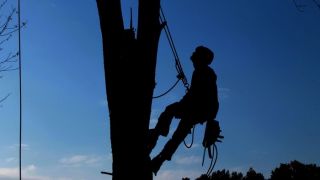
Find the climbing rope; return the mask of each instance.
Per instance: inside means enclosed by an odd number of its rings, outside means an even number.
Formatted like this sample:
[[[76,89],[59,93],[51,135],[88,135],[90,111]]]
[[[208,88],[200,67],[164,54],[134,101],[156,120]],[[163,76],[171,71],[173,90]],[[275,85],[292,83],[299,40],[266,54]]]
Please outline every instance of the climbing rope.
[[[163,11],[161,7],[160,8],[160,23],[164,25],[164,30],[169,43],[171,49],[174,56],[175,62],[175,67],[178,73],[178,75],[177,77],[182,80],[183,84],[187,91],[189,88],[189,84],[185,75],[183,71],[183,70],[175,45],[171,35],[167,21]]]
[[[159,98],[167,94],[172,90],[174,89],[174,88],[178,83],[181,80],[186,90],[186,93],[189,89],[189,84],[182,67],[179,56],[177,51],[171,34],[169,28],[166,18],[162,9],[162,7],[160,7],[160,15],[159,19],[161,24],[162,24],[168,41],[175,61],[175,66],[176,70],[178,73],[177,78],[179,79],[174,83],[175,84],[168,89],[168,90],[161,94],[152,98],[156,99],[154,98]],[[190,145],[187,145],[187,144],[184,139],[184,143],[185,147],[190,148],[192,147],[194,139],[194,132],[195,126],[193,126],[192,133],[192,137]]]
[[[190,145],[187,145],[186,141],[185,140],[183,141],[186,148],[188,148],[188,149],[192,147],[194,141],[194,137],[195,125],[192,127],[192,137]]]
[[[206,148],[204,148],[204,150],[202,162],[202,166],[203,166],[205,157],[205,153],[206,149],[208,149],[209,155],[209,156],[211,160],[210,164],[206,173],[207,176],[211,176],[212,173],[217,161],[218,155],[218,150],[216,144],[213,144],[213,148],[212,155],[210,155],[211,151],[211,148],[210,147]]]
[[[156,99],[154,98],[159,98],[167,94],[174,89],[174,88],[178,83],[181,80],[187,92],[189,89],[189,84],[183,70],[175,45],[169,29],[168,22],[167,24],[166,18],[163,11],[161,7],[160,8],[160,15],[159,19],[161,24],[162,24],[168,41],[175,61],[175,66],[176,70],[178,73],[177,77],[178,79],[168,90],[161,94],[152,98]]]
[[[180,80],[179,78],[174,84],[173,86],[168,89],[168,90],[161,94],[157,96],[152,97],[155,98],[153,99],[159,98],[166,95],[167,94],[173,89],[174,89],[176,85],[177,85]]]

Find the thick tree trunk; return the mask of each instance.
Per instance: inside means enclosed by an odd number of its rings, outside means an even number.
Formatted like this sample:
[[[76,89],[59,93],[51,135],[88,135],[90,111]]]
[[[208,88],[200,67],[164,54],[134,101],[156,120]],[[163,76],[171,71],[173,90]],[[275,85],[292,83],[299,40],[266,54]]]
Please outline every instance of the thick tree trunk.
[[[152,173],[150,167],[150,158],[146,151],[146,140],[149,124],[150,115],[151,111],[152,97],[154,87],[155,71],[158,44],[160,33],[159,16],[160,0],[140,0],[139,5],[138,34],[136,40],[132,30],[124,30],[122,17],[120,0],[97,0],[97,4],[100,18],[101,29],[103,41],[104,62],[106,81],[106,86],[110,120],[111,143],[113,158],[113,180],[135,179],[152,180]]]

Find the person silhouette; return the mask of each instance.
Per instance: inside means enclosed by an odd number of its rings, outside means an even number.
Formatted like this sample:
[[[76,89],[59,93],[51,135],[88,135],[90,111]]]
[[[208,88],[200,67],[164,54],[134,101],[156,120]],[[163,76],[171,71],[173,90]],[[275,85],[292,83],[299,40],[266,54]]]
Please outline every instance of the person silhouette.
[[[148,141],[147,147],[150,155],[152,150],[155,146],[159,136],[168,136],[170,125],[174,117],[181,120],[180,121],[176,130],[173,134],[171,139],[166,143],[162,151],[155,157],[151,161],[151,167],[154,174],[156,175],[164,161],[170,161],[172,156],[180,144],[191,131],[192,127],[198,123],[202,124],[209,120],[214,120],[218,111],[219,107],[217,87],[216,83],[217,77],[213,69],[209,67],[214,58],[214,53],[209,48],[202,46],[197,46],[190,59],[191,59],[194,67],[194,71],[192,75],[191,85],[190,88],[181,100],[172,104],[168,105],[159,117],[155,128],[149,130]]]

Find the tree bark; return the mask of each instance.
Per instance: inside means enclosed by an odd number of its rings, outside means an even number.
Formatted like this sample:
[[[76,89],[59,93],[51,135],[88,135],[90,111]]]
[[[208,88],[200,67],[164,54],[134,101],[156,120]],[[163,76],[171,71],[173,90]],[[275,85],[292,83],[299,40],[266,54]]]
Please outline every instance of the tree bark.
[[[161,28],[160,29],[159,18],[160,0],[139,0],[139,6],[138,29],[137,38],[135,38],[133,30],[124,29],[120,0],[96,0],[100,19],[101,30],[103,42],[104,64],[107,96],[110,120],[110,130],[111,144],[113,159],[113,180],[135,179],[152,180],[153,176],[150,167],[150,159],[146,149],[147,134],[149,127],[153,91],[155,82],[155,69],[158,45]]]

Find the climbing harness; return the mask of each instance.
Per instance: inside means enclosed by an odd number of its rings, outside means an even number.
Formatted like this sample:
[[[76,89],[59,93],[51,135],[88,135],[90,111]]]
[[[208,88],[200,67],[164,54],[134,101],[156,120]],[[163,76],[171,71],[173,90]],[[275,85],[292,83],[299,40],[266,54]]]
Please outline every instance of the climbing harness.
[[[168,90],[161,94],[152,98],[156,99],[154,98],[159,98],[169,93],[178,83],[181,80],[187,92],[189,89],[189,84],[187,79],[185,75],[181,64],[180,59],[177,52],[174,42],[172,38],[166,18],[163,11],[161,7],[160,8],[160,15],[159,19],[161,24],[162,25],[166,35],[168,41],[174,57],[175,62],[175,66],[176,70],[178,73],[177,78],[179,79],[174,83],[175,84],[168,89]]]
[[[209,176],[212,174],[214,166],[215,166],[218,156],[218,151],[217,147],[215,143],[218,142],[223,142],[220,140],[224,138],[221,134],[220,136],[221,131],[220,126],[218,121],[214,120],[211,120],[207,121],[206,127],[202,144],[204,148],[203,156],[202,161],[202,167],[204,163],[206,150],[208,151],[208,155],[211,160],[209,167],[207,171],[206,175]]]

